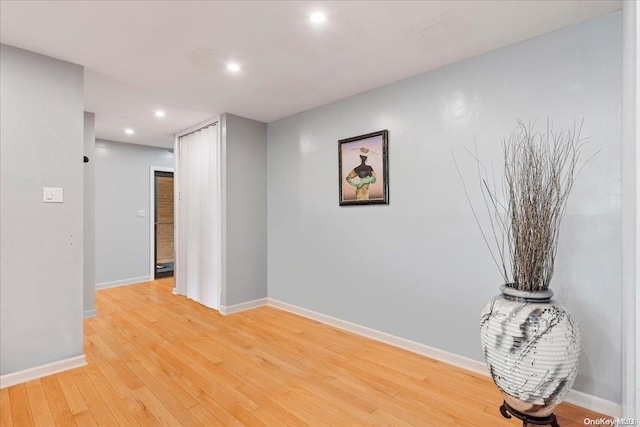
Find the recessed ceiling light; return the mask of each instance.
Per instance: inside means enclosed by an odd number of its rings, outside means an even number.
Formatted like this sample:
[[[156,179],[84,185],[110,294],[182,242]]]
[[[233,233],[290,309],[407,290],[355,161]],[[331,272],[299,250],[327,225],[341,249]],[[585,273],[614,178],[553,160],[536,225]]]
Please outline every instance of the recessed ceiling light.
[[[310,15],[310,19],[313,23],[320,24],[324,23],[326,20],[326,16],[324,13],[320,12],[315,12]]]
[[[133,135],[134,134],[134,130],[129,128],[127,128],[126,130],[125,128],[125,133],[129,135]]]
[[[238,64],[234,63],[228,63],[227,66],[227,68],[229,71],[236,72],[240,71],[240,67]]]
[[[166,115],[167,114],[163,111],[155,111],[155,116],[158,117],[165,117]]]

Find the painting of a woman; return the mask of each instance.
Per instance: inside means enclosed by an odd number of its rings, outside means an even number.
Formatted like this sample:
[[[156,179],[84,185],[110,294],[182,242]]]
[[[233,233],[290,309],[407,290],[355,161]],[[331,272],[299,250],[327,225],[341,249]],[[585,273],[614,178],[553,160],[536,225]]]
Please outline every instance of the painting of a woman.
[[[365,204],[388,204],[387,130],[339,141],[340,197],[340,205]]]
[[[371,150],[365,147],[361,147],[357,150],[361,161],[360,165],[356,167],[347,175],[346,180],[352,186],[356,187],[356,200],[369,200],[370,196],[369,186],[376,183],[376,174],[372,167],[366,164],[367,158],[377,154]],[[357,176],[359,180],[354,180]]]

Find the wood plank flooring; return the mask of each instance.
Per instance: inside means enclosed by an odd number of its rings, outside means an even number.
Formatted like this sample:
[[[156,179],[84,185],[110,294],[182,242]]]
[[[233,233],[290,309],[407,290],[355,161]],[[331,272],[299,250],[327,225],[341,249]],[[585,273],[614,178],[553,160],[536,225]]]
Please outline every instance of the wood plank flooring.
[[[11,426],[248,426],[413,426],[520,427],[522,422],[502,419],[498,411],[501,397],[491,380],[464,370],[272,308],[265,307],[225,317],[186,298],[172,295],[172,278],[98,291],[96,298],[98,317],[84,320],[85,350],[88,366],[0,390],[0,426]],[[561,427],[582,427],[584,418],[601,418],[598,414],[564,403],[557,410]]]

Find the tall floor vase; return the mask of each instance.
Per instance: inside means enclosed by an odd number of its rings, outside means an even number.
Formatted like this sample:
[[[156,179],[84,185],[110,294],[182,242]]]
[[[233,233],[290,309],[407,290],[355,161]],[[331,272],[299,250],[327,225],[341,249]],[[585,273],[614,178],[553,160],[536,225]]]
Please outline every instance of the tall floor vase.
[[[556,406],[561,403],[571,388],[577,374],[581,335],[577,324],[566,308],[552,299],[553,291],[526,292],[516,290],[508,286],[503,286],[501,294],[487,303],[481,314],[481,339],[485,359],[494,382],[502,393],[507,404],[521,413],[535,417],[544,417],[550,415]]]

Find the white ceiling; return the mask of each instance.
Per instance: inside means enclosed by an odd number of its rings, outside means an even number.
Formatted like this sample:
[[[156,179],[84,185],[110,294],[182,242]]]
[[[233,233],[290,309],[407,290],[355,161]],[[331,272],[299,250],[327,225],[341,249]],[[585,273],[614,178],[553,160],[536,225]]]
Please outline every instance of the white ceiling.
[[[172,147],[172,134],[215,115],[227,112],[266,122],[275,120],[448,64],[620,9],[620,1],[327,1],[227,1],[217,2],[173,1],[2,1],[0,5],[0,41],[4,43],[82,65],[85,69],[85,110],[96,113],[96,133],[98,138],[149,145]],[[322,10],[327,16],[327,22],[319,27],[309,21],[309,13]],[[225,70],[228,60],[242,65],[242,71],[235,75]],[[166,110],[167,117],[160,119],[153,115],[155,109]],[[135,128],[135,135],[128,136],[123,133],[125,127]]]

